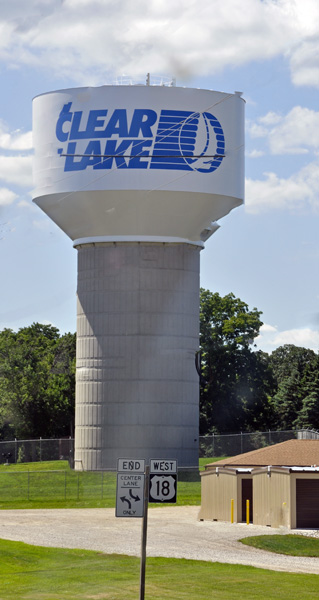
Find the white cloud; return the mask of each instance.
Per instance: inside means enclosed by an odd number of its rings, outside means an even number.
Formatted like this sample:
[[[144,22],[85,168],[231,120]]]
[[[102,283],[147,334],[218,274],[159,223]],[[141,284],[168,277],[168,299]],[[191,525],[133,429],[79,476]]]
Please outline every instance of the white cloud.
[[[38,219],[34,219],[32,222],[33,227],[39,230],[44,231],[48,231],[51,227],[52,229],[52,225],[51,221],[44,219],[40,220]]]
[[[294,344],[294,345],[312,349],[317,352],[319,348],[319,331],[315,331],[308,328],[303,329],[293,329],[279,332],[274,336],[273,343],[279,346],[286,344]]]
[[[20,201],[19,199],[18,206],[20,208],[25,208],[29,210],[34,212],[38,210],[37,208],[31,201],[24,198],[23,197]]]
[[[270,148],[273,154],[296,153],[303,153],[308,152],[308,148],[319,149],[319,112],[298,106],[296,106],[279,122],[276,127],[272,129],[269,135],[269,140]]]
[[[305,85],[319,88],[319,68],[318,64],[319,42],[319,4],[317,0],[295,0],[292,4],[291,0],[286,0],[288,5],[292,10],[287,18],[295,19],[296,27],[299,32],[299,40],[286,51],[286,55],[290,61],[290,65],[292,81],[296,85]]]
[[[319,88],[319,66],[318,62],[319,46],[319,38],[318,34],[313,38],[306,40],[299,44],[295,50],[291,52],[290,59],[291,76],[294,84],[298,86],[310,86]]]
[[[0,188],[0,206],[4,206],[12,204],[18,196],[12,191],[6,188]]]
[[[318,31],[319,9],[318,0],[294,0],[292,3],[291,0],[284,0],[281,4],[286,6],[286,14],[296,19],[296,25],[305,35],[312,36]]]
[[[263,138],[268,136],[269,135],[269,131],[265,126],[261,125],[258,123],[253,123],[249,124],[248,122],[248,131],[250,135],[251,138]]]
[[[32,187],[32,156],[0,156],[0,179],[7,183],[14,184],[23,187]]]
[[[277,327],[273,326],[269,324],[264,323],[261,327],[260,329],[260,333],[262,334],[266,333],[270,333],[277,332]]]
[[[32,156],[28,152],[32,147],[32,132],[25,133],[20,130],[9,132],[7,125],[0,119],[0,150],[6,152],[0,156],[0,180],[8,184],[18,185],[20,187],[32,187]],[[18,197],[14,192],[5,188],[0,188],[0,204],[10,204]],[[23,151],[28,153],[25,155],[11,153],[16,151],[19,152]]]
[[[269,111],[268,113],[259,119],[260,123],[261,123],[267,126],[268,125],[274,125],[280,122],[281,121],[281,117],[279,114],[272,111]]]
[[[246,152],[246,156],[250,158],[259,158],[265,155],[265,153],[264,151],[253,149],[255,150],[249,151],[251,152]]]
[[[264,180],[258,180],[246,179],[246,211],[255,214],[265,211],[274,210],[287,210],[291,212],[319,212],[319,167],[317,162],[312,162],[298,172],[287,178],[280,178],[274,173],[264,173]]]
[[[315,111],[301,106],[296,106],[284,116],[274,112],[270,112],[260,118],[254,123],[248,122],[247,127],[248,132],[251,138],[267,138],[269,144],[269,148],[272,154],[303,154],[307,153],[311,150],[316,151],[319,147],[319,111]]]
[[[4,150],[15,150],[19,151],[32,149],[32,131],[24,133],[19,130],[10,133],[4,122],[0,122],[0,148]]]
[[[238,0],[225,0],[221,2],[186,0],[157,0],[153,2],[146,0],[65,0],[59,3],[54,0],[15,0],[0,7],[0,59],[10,66],[28,64],[70,77],[72,81],[96,84],[105,83],[108,77],[124,73],[140,76],[150,71],[155,74],[162,73],[185,77],[189,75],[214,73],[228,65],[234,66],[261,59],[266,59],[285,54],[291,60],[292,78],[309,83],[309,76],[305,75],[314,38],[319,32],[319,8],[316,0],[245,0],[245,4]],[[304,59],[299,58],[302,48]]]
[[[2,53],[6,53],[6,50],[11,43],[14,36],[14,25],[4,21],[3,22],[0,15],[0,55],[1,57]]]
[[[278,328],[271,325],[264,324],[260,330],[260,334],[254,341],[257,346],[257,349],[260,349],[270,353],[280,346],[287,344],[292,344],[301,347],[311,349],[318,353],[319,345],[319,331],[308,328],[293,329],[282,331],[278,331]]]

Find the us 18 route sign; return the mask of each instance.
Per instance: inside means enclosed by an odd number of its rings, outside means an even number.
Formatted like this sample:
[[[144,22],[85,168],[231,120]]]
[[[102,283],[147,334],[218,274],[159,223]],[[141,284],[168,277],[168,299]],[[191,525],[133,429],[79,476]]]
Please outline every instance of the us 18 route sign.
[[[152,459],[150,462],[150,477],[149,500],[150,503],[175,503],[177,495],[177,460],[162,460]]]

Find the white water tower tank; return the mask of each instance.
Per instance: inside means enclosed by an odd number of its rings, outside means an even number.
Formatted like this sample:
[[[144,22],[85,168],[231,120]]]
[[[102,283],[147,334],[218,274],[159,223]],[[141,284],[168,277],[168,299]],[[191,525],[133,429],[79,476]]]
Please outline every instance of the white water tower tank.
[[[59,90],[36,97],[33,102],[34,170],[34,202],[71,238],[78,253],[75,467],[87,470],[115,468],[119,457],[177,459],[180,466],[198,466],[199,383],[193,360],[199,344],[199,254],[206,240],[215,230],[217,221],[243,202],[244,192],[244,102],[239,93],[229,94],[206,90],[161,86],[128,85]]]

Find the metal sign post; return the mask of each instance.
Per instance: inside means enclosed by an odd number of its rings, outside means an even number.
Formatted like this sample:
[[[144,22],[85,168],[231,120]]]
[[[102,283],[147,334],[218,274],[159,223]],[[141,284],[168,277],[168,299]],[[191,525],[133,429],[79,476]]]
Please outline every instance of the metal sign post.
[[[150,466],[145,466],[145,460],[127,459],[118,459],[117,487],[116,498],[116,517],[143,517],[142,528],[140,572],[140,600],[144,600],[145,596],[146,549],[147,541],[148,509],[149,502],[176,502],[177,466],[177,460],[150,460]]]
[[[150,469],[149,466],[146,466],[145,473],[144,499],[144,513],[142,525],[141,555],[140,574],[140,600],[144,600],[145,596],[145,582],[146,560],[146,555],[147,533],[148,511],[149,480],[149,473]]]

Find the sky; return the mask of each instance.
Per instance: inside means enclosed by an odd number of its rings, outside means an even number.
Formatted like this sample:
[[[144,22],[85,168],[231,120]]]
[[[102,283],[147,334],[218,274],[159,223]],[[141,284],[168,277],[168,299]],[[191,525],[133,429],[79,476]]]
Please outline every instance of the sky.
[[[0,329],[10,328],[16,331],[35,322],[52,324],[63,333],[76,330],[76,252],[70,239],[32,202],[32,97],[55,89],[111,84],[125,77],[144,83],[148,72],[154,78],[176,78],[176,85],[228,92],[241,91],[246,102],[245,147],[245,203],[220,221],[221,228],[207,241],[201,256],[201,286],[223,296],[231,293],[262,313],[263,326],[255,342],[257,348],[270,353],[282,344],[293,344],[319,351],[319,163],[319,1],[313,0],[109,0],[0,0],[0,271],[1,275]]]

